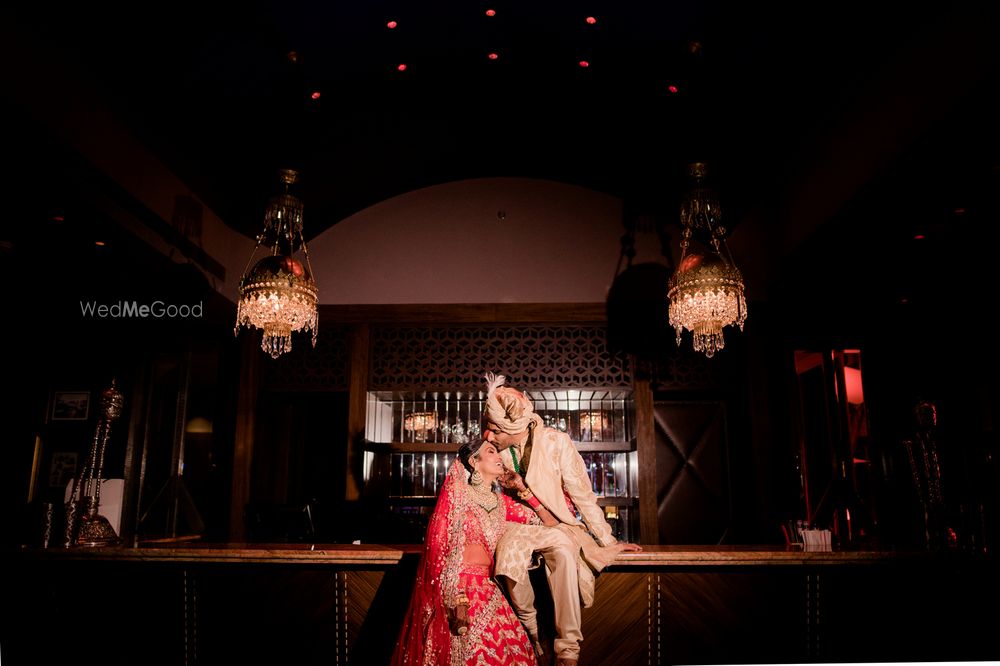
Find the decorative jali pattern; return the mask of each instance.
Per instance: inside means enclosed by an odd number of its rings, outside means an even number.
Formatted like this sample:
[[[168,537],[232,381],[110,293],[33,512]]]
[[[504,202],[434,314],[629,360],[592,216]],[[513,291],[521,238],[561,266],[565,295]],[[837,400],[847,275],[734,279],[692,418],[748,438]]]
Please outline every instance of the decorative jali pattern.
[[[661,355],[656,361],[653,385],[655,390],[680,390],[711,389],[722,385],[723,374],[720,370],[722,358],[709,359],[701,355],[684,351],[676,352]]]
[[[370,390],[480,390],[482,373],[489,369],[505,374],[513,384],[539,389],[578,388],[631,388],[631,376],[625,356],[609,352],[606,327],[602,325],[558,326],[527,325],[495,326],[381,326],[372,328]]]
[[[263,377],[261,389],[271,391],[304,390],[347,390],[349,385],[350,337],[351,329],[347,326],[330,326],[325,324],[319,333],[315,350],[310,344],[307,336],[297,337],[293,350],[274,360],[268,359],[260,364]]]

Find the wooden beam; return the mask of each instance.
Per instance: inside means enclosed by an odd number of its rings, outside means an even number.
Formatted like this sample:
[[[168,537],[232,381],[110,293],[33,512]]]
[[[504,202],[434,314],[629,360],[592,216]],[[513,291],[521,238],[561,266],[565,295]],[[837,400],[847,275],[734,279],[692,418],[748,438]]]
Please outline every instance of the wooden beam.
[[[325,323],[388,323],[417,324],[440,323],[446,324],[477,323],[553,323],[557,324],[576,323],[606,323],[606,307],[604,303],[511,303],[507,304],[418,304],[358,305],[319,305],[320,320]]]

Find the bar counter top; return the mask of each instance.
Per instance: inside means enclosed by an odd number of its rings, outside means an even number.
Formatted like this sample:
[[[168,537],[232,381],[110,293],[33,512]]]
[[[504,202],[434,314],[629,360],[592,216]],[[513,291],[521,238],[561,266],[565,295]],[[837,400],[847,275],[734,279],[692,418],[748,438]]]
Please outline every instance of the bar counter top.
[[[187,539],[114,547],[26,547],[2,553],[14,562],[1,568],[9,607],[17,610],[9,623],[0,623],[0,641],[12,663],[37,663],[43,645],[45,663],[79,663],[82,646],[93,645],[93,623],[69,621],[85,601],[88,613],[114,632],[115,646],[101,653],[100,664],[163,666],[182,664],[390,664],[396,637],[408,611],[422,544],[210,543]],[[582,610],[586,663],[643,666],[656,663],[707,664],[963,661],[997,660],[995,614],[980,612],[981,604],[1000,597],[1000,569],[994,559],[963,551],[934,552],[894,549],[807,551],[800,547],[773,544],[709,546],[646,545],[642,551],[623,553],[597,577],[593,604]],[[543,571],[532,571],[540,600],[550,599]],[[550,600],[545,616],[547,636],[553,637]]]
[[[422,548],[422,544],[309,544],[197,543],[188,542],[125,547],[21,548],[20,556],[42,561],[90,560],[95,561],[130,561],[196,563],[225,563],[336,565],[367,565],[386,566],[400,563],[403,559],[418,558]],[[934,554],[923,551],[895,550],[856,550],[804,551],[801,547],[776,545],[678,546],[647,545],[642,551],[621,553],[610,568],[624,570],[635,567],[790,566],[848,565],[933,559]]]

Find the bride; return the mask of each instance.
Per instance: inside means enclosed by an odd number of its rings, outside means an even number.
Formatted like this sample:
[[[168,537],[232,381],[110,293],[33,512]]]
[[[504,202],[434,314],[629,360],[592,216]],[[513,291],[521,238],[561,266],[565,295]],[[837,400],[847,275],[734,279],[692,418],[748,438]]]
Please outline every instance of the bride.
[[[494,445],[481,440],[464,444],[450,467],[429,523],[415,586],[392,661],[395,666],[522,665],[537,664],[532,644],[501,590],[493,580],[494,552],[507,521],[554,526],[559,523],[530,492],[519,475],[505,468]],[[500,492],[496,482],[517,491],[525,505]]]

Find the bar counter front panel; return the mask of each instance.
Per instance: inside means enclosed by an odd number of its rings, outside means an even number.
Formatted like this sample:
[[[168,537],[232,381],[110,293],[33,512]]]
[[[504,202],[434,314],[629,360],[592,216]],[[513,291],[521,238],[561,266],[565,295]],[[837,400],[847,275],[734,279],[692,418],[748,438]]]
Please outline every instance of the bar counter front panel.
[[[388,664],[411,593],[420,551],[420,545],[195,545],[144,548],[23,549],[6,565],[9,617],[0,640],[4,663],[183,664]],[[585,611],[581,666],[615,665],[883,661],[979,661],[1000,659],[995,632],[999,589],[996,562],[959,553],[876,552],[860,551],[807,552],[787,548],[648,546],[642,553],[626,553],[597,577],[596,603]],[[552,615],[542,572],[533,571],[542,618]]]

